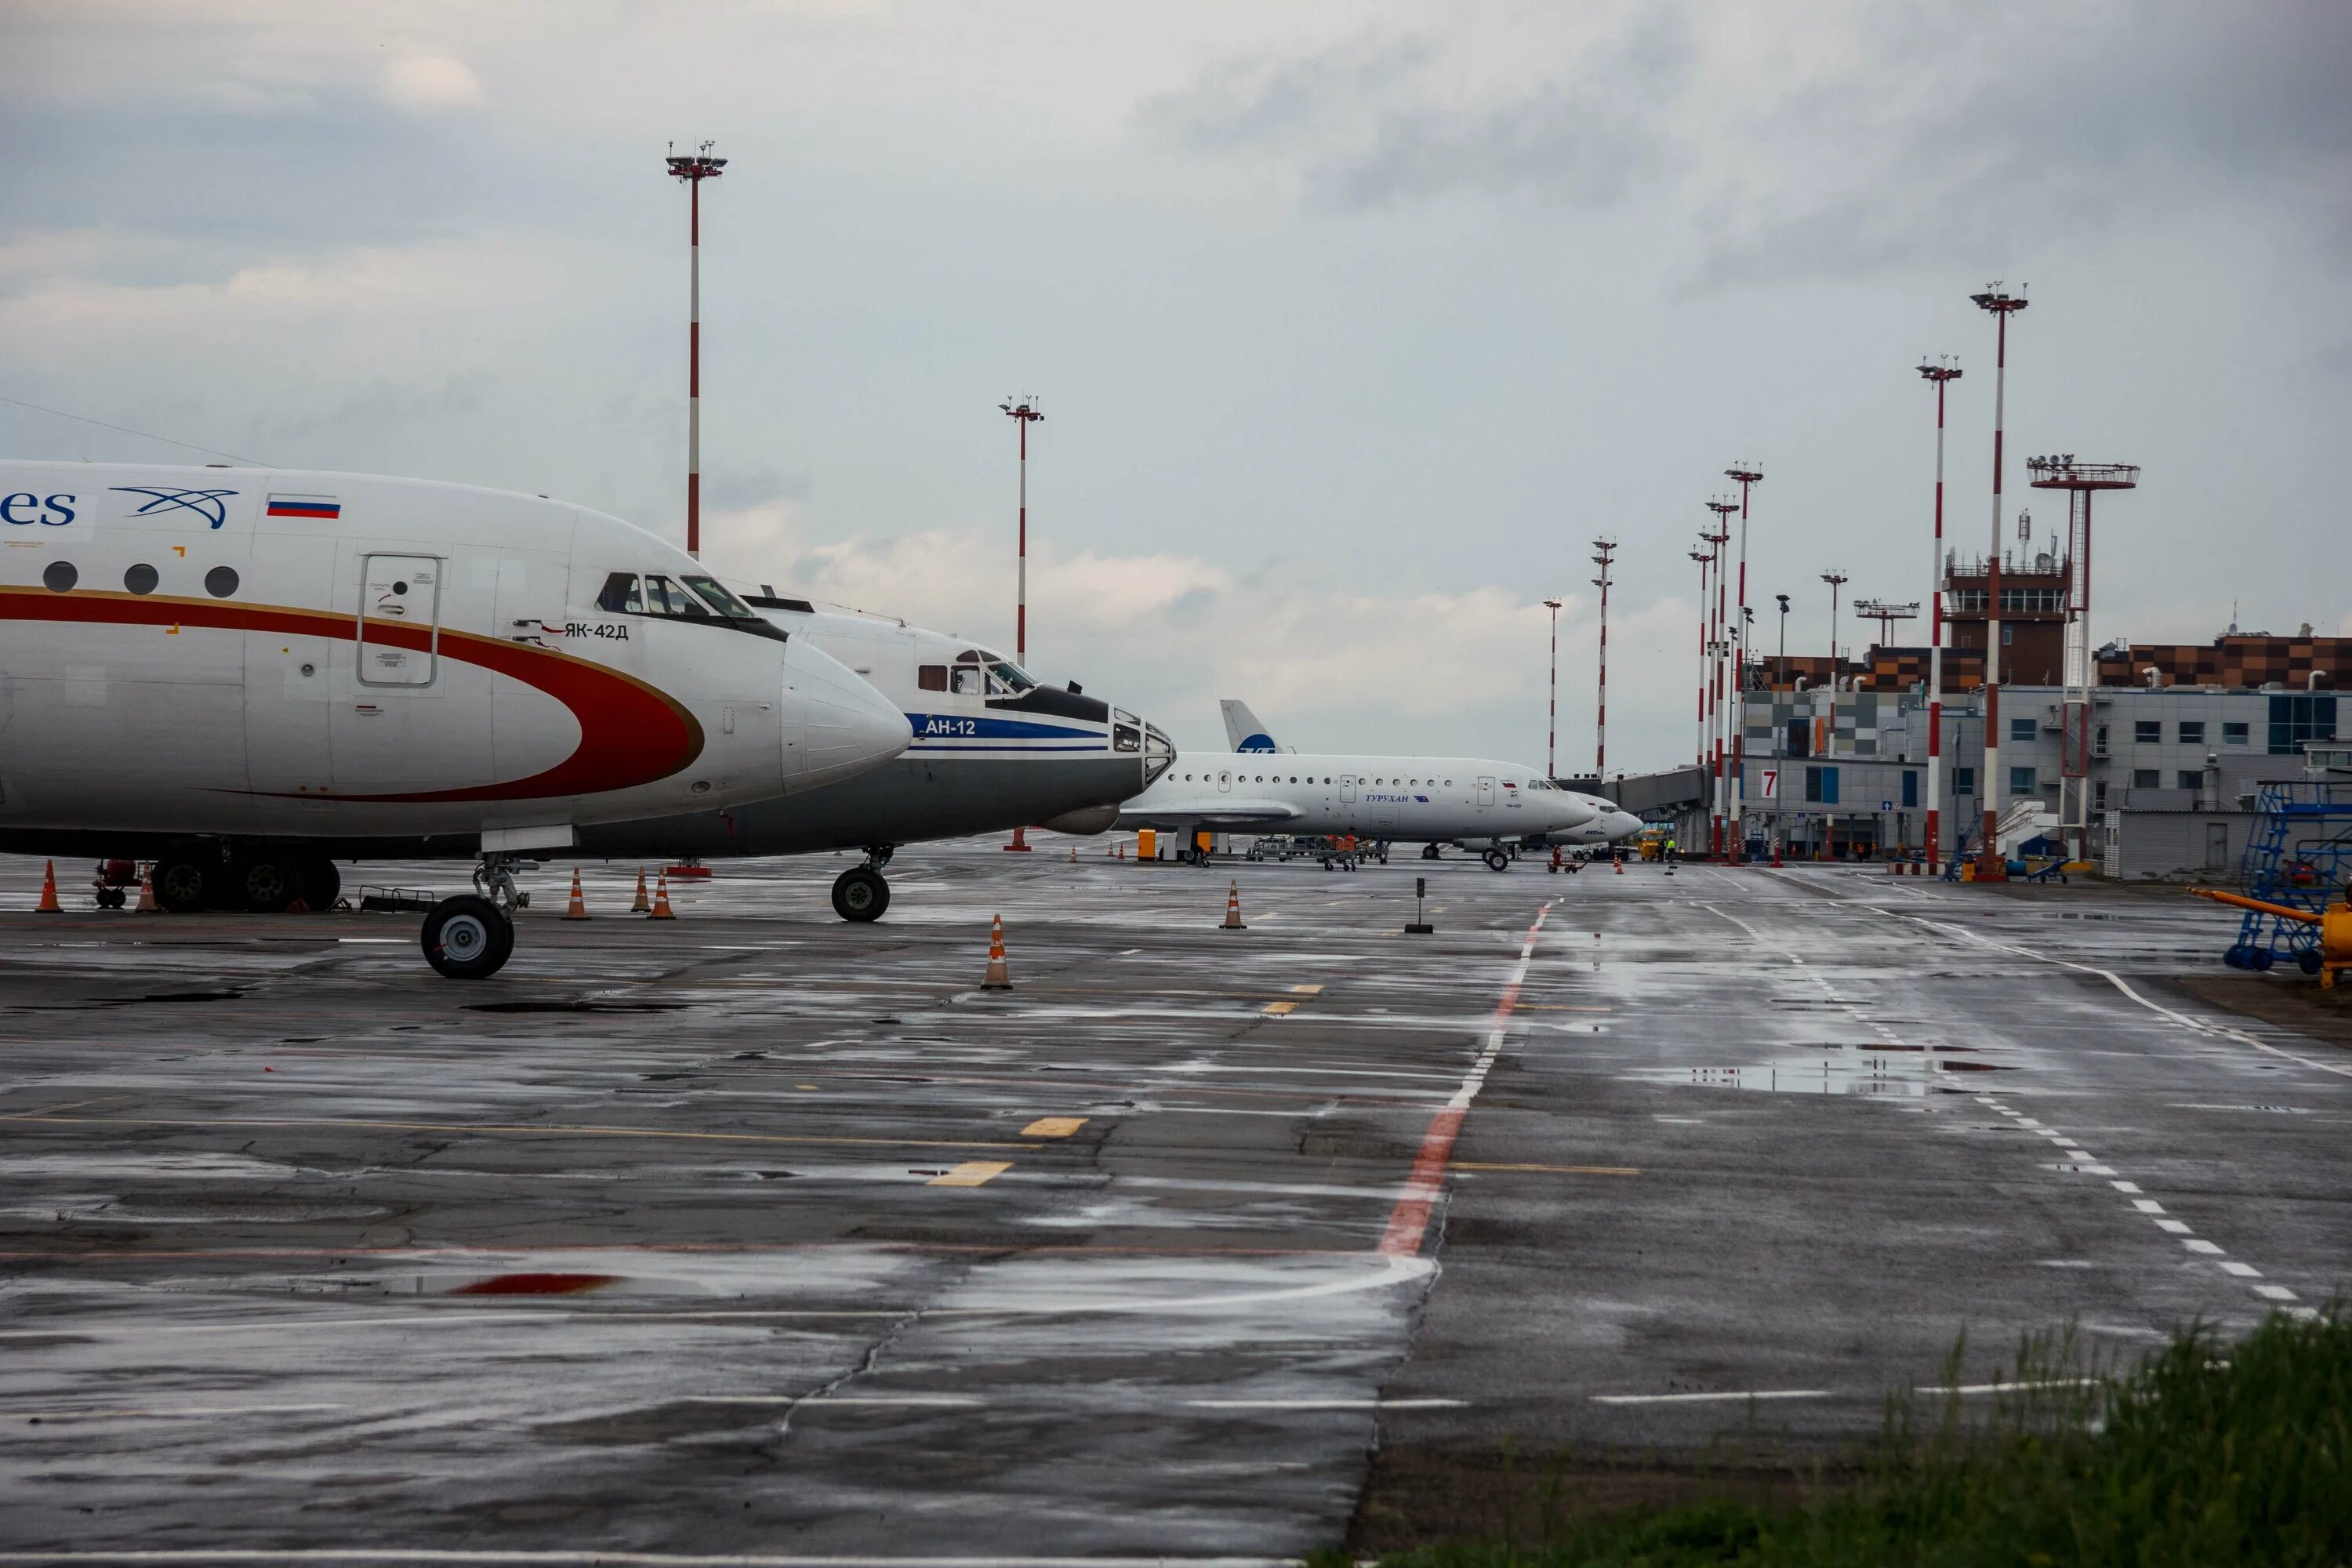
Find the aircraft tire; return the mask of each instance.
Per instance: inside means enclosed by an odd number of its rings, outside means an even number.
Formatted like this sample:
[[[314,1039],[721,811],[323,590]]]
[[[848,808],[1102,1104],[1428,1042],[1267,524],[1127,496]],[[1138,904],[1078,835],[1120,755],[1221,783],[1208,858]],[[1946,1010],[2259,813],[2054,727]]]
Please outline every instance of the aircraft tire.
[[[1511,857],[1504,850],[1500,848],[1488,849],[1484,858],[1490,869],[1498,873],[1507,871],[1511,863]]]
[[[445,977],[467,980],[486,978],[500,970],[510,955],[515,942],[512,921],[492,900],[471,893],[441,900],[426,916],[419,941],[429,964]]]
[[[267,851],[250,858],[242,858],[232,865],[229,898],[249,913],[282,913],[304,892],[300,865],[298,858],[282,852]]]
[[[1433,842],[1424,845],[1421,852],[1421,858],[1425,860],[1436,860],[1441,858],[1439,846]]]
[[[887,879],[870,866],[859,865],[844,871],[835,880],[831,894],[833,908],[842,920],[853,922],[869,922],[879,919],[888,907],[890,893]]]
[[[331,910],[341,893],[341,880],[340,870],[331,858],[322,854],[306,854],[297,858],[296,865],[299,876],[303,898],[313,912]]]
[[[186,852],[169,852],[156,863],[152,873],[158,905],[168,913],[180,914],[198,912],[205,909],[214,885],[218,879],[215,871],[204,861]]]

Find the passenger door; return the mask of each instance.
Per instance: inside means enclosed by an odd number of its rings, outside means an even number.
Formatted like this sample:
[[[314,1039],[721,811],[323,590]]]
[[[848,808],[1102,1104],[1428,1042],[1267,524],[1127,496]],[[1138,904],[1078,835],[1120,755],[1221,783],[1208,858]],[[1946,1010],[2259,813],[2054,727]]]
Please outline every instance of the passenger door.
[[[363,687],[411,689],[432,686],[436,678],[443,562],[439,558],[417,555],[372,552],[362,556],[362,591],[356,626],[358,683]],[[423,647],[415,647],[415,637],[394,634],[394,627],[418,628],[423,634]]]
[[[1475,804],[1482,808],[1496,805],[1496,780],[1494,775],[1477,777]]]

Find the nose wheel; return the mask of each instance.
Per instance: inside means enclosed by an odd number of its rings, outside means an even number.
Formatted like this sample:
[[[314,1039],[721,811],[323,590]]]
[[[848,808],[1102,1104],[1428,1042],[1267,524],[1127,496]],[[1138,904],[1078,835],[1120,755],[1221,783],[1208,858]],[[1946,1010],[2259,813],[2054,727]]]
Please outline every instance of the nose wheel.
[[[835,912],[843,920],[854,922],[868,922],[877,920],[887,909],[890,898],[889,884],[875,864],[860,864],[843,872],[833,886],[831,897]]]
[[[1486,863],[1491,870],[1500,873],[1508,870],[1512,858],[1503,848],[1496,847],[1487,849],[1483,857]]]
[[[458,979],[482,979],[497,973],[512,954],[515,934],[511,920],[494,900],[476,894],[464,894],[439,900],[427,914],[421,935],[421,944],[429,964],[443,976]]]

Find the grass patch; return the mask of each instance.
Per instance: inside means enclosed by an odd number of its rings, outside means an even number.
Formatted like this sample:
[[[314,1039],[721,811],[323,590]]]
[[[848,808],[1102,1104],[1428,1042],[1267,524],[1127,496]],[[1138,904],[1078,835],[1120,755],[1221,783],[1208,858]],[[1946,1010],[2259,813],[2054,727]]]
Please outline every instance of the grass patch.
[[[2244,1340],[2225,1347],[2210,1330],[2192,1330],[2126,1369],[2098,1366],[2070,1332],[2027,1339],[2002,1391],[1989,1398],[1890,1396],[1883,1436],[1840,1469],[1842,1486],[1811,1489],[1816,1500],[1783,1509],[1764,1499],[1706,1500],[1595,1519],[1568,1517],[1558,1485],[1539,1489],[1541,1515],[1504,1541],[1433,1544],[1379,1559],[1384,1568],[2200,1568],[2236,1563],[2335,1568],[2352,1563],[2352,1323],[2338,1305],[2310,1320],[2273,1314]],[[1965,1343],[1955,1345],[1939,1384],[1957,1386]],[[1310,1568],[1343,1568],[1351,1559],[1336,1552],[1309,1558]]]

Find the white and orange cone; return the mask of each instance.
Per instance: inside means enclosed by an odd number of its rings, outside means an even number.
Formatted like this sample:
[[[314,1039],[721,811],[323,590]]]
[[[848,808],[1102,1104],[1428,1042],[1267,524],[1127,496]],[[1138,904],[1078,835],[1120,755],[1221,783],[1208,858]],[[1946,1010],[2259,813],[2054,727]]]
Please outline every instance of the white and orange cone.
[[[1003,942],[1001,915],[993,915],[992,921],[989,957],[982,988],[1001,990],[1011,988]]]
[[[568,921],[584,921],[591,918],[585,908],[581,874],[576,867],[572,883],[569,903],[565,913],[562,918]]]
[[[134,912],[145,914],[162,912],[156,899],[153,885],[153,862],[147,862],[141,867],[140,895]]]
[[[1621,853],[1612,856],[1615,875],[1624,875],[1624,858]]]
[[[629,912],[648,913],[652,907],[649,898],[645,873],[641,866],[638,873],[634,900]]]
[[[677,918],[671,906],[667,883],[667,875],[657,876],[656,894],[647,916],[651,920],[673,920]]]
[[[46,863],[44,881],[39,899],[35,912],[54,913],[64,913],[58,900],[52,860]]]
[[[1224,920],[1219,930],[1238,931],[1247,929],[1242,921],[1237,889],[1237,880],[1229,880],[1229,898]]]

